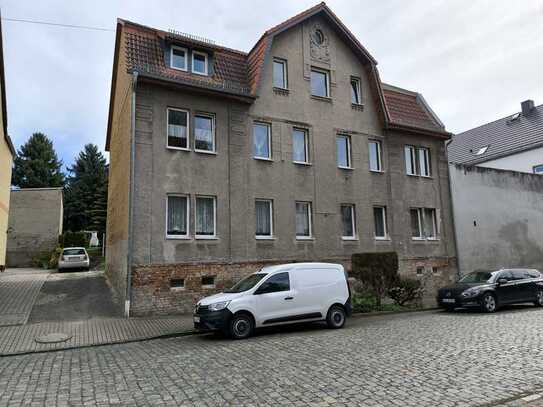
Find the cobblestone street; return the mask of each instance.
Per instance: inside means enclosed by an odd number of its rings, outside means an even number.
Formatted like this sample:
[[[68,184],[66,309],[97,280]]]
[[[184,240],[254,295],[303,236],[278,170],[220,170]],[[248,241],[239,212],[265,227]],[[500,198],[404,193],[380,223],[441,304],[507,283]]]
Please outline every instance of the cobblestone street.
[[[533,394],[543,389],[543,348],[540,334],[543,328],[543,312],[528,306],[495,314],[427,312],[351,319],[345,329],[337,331],[323,329],[319,326],[290,327],[264,332],[246,341],[232,341],[209,335],[162,339],[119,345],[27,355],[0,358],[0,405],[178,405],[212,406],[221,405],[270,405],[455,406],[540,405]]]

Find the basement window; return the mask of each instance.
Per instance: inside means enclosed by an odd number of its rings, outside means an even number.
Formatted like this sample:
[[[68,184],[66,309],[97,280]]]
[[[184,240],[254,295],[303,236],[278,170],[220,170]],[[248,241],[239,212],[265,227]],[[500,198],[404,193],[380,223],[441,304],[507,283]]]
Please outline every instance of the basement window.
[[[416,274],[419,275],[423,275],[424,271],[424,267],[417,267],[416,270]]]
[[[214,288],[215,286],[215,276],[203,276],[201,280],[202,289],[203,288]]]
[[[180,290],[185,288],[185,280],[183,279],[170,279],[170,289],[175,290]]]

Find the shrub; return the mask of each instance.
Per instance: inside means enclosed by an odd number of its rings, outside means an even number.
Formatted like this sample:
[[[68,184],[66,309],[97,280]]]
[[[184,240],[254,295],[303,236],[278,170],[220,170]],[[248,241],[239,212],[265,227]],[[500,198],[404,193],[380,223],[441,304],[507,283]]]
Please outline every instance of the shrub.
[[[376,310],[379,308],[378,301],[377,297],[373,293],[369,292],[363,292],[361,293],[357,293],[353,295],[352,300],[353,310],[356,312],[371,312]]]
[[[388,290],[388,295],[398,306],[403,306],[407,303],[413,302],[421,299],[424,289],[420,280],[413,279],[407,278],[402,278],[397,280],[396,284]]]
[[[89,245],[89,241],[88,234],[84,232],[75,232],[67,231],[60,237],[59,242],[62,247],[83,247],[87,248]]]
[[[34,257],[32,261],[35,267],[39,267],[45,269],[55,269],[58,265],[58,260],[62,252],[62,248],[58,245],[53,251],[49,252],[42,252]]]
[[[358,279],[367,287],[371,289],[377,300],[377,305],[380,306],[381,300],[385,295],[389,288],[393,287],[398,279],[398,257],[396,252],[381,252],[379,253],[356,253],[352,255],[352,274]]]

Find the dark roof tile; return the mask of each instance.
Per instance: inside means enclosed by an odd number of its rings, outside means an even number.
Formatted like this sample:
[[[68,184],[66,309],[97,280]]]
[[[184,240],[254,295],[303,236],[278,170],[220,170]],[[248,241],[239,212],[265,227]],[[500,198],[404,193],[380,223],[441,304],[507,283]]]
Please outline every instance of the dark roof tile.
[[[533,108],[528,115],[519,114],[517,120],[511,120],[511,115],[453,136],[452,140],[448,146],[448,154],[450,162],[471,165],[484,162],[541,146],[543,146],[543,104]],[[484,153],[477,155],[478,151],[488,146]]]

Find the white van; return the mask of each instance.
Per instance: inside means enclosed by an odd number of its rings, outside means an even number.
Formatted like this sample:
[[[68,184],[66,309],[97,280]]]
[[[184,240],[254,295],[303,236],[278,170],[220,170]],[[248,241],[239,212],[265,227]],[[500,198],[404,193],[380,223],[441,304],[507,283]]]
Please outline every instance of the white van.
[[[240,281],[230,289],[218,294],[204,298],[197,303],[194,315],[194,326],[197,331],[221,331],[234,338],[239,339],[250,337],[255,328],[298,322],[313,321],[326,321],[330,328],[340,328],[344,325],[346,316],[350,316],[352,308],[350,292],[345,271],[342,265],[325,263],[293,263],[266,267]]]

